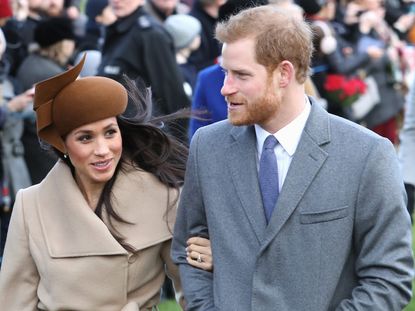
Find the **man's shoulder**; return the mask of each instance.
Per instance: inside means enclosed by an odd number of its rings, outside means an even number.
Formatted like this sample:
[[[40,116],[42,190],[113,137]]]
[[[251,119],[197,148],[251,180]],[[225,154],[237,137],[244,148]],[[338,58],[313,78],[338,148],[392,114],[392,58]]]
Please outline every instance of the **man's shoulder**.
[[[382,146],[387,147],[387,150],[395,152],[392,143],[387,138],[383,137],[369,129],[352,121],[336,116],[330,115],[331,124],[330,129],[332,142],[345,154],[346,153],[353,154],[356,158],[358,154],[369,154],[373,148],[378,148],[375,146]]]
[[[365,127],[364,126],[350,120],[335,115],[329,114],[331,122],[331,131],[335,133],[339,132],[343,134],[348,134],[354,136],[359,137],[364,140],[375,140],[383,137]]]
[[[241,137],[252,134],[250,130],[251,130],[252,126],[234,126],[226,119],[202,127],[197,130],[192,138],[192,144],[196,144],[200,147],[197,148],[207,148],[208,152],[210,152],[217,148],[223,149],[223,147],[232,144]]]
[[[235,126],[233,126],[226,118],[225,120],[219,121],[212,124],[210,124],[199,129],[198,130],[197,132],[199,132],[201,136],[206,137],[208,138],[212,136],[215,137],[219,137],[223,136],[228,135]]]

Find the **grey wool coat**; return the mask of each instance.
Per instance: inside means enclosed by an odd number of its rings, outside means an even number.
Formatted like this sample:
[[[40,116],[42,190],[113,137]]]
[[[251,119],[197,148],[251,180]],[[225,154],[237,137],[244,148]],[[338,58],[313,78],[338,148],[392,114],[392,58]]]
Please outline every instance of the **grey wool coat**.
[[[179,267],[188,310],[289,311],[361,310],[400,311],[411,299],[411,283],[413,275],[413,259],[411,247],[411,226],[405,203],[405,192],[394,148],[389,141],[358,125],[330,114],[313,101],[311,111],[270,221],[266,226],[257,174],[256,133],[253,126],[234,127],[225,121],[199,129],[192,141],[185,181],[176,221],[172,250],[172,257]],[[192,268],[185,262],[185,241],[190,236],[209,236],[211,240],[214,266],[213,273]]]

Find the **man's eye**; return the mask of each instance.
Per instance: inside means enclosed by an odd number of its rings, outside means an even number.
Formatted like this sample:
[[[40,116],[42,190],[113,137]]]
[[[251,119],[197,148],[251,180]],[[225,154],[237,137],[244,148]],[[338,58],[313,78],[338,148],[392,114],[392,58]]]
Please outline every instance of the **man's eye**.
[[[244,73],[239,73],[235,75],[238,77],[236,78],[243,80],[247,79],[248,75]]]

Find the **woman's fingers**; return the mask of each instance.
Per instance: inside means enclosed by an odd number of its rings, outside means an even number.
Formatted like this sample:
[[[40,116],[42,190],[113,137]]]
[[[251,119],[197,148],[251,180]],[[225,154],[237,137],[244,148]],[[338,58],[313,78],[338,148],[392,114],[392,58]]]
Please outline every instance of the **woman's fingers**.
[[[192,252],[192,251],[203,254],[211,256],[212,252],[210,247],[201,246],[194,244],[192,244],[187,247],[187,252]]]
[[[186,258],[188,263],[193,266],[207,271],[212,271],[213,268],[211,256],[204,255],[196,252],[192,252],[188,254],[187,258]]]
[[[191,245],[191,244],[203,246],[209,246],[210,248],[210,240],[202,237],[192,237],[187,240],[187,245]]]
[[[213,267],[212,262],[212,253],[211,249],[210,240],[205,238],[199,237],[193,237],[188,239],[187,243],[188,245],[186,249],[187,255],[187,262],[193,266],[208,271],[212,271]]]

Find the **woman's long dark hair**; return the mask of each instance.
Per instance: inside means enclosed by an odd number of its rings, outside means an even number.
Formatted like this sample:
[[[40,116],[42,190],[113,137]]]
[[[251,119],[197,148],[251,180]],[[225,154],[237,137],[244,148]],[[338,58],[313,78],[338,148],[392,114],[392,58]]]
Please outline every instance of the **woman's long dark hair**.
[[[152,117],[152,103],[150,90],[141,83],[137,84],[125,77],[124,82],[129,94],[128,110],[134,112],[134,116],[117,115],[118,125],[122,136],[123,152],[114,174],[110,180],[105,184],[97,204],[95,211],[98,217],[102,219],[104,210],[108,218],[108,228],[113,236],[127,251],[133,252],[137,251],[133,246],[125,242],[125,238],[116,229],[113,224],[113,220],[124,223],[132,224],[125,220],[114,210],[112,200],[112,189],[118,175],[119,171],[123,169],[124,164],[129,164],[136,168],[150,173],[157,177],[159,181],[165,185],[169,195],[165,216],[166,222],[170,231],[169,214],[176,205],[179,197],[179,189],[183,183],[188,151],[187,145],[164,131],[165,125],[180,118],[186,118],[190,113],[186,110],[182,110],[170,115],[159,117]],[[74,168],[69,159],[55,149],[61,159],[68,165],[74,174]],[[172,201],[169,197],[171,193],[168,189],[175,189],[176,196]]]

